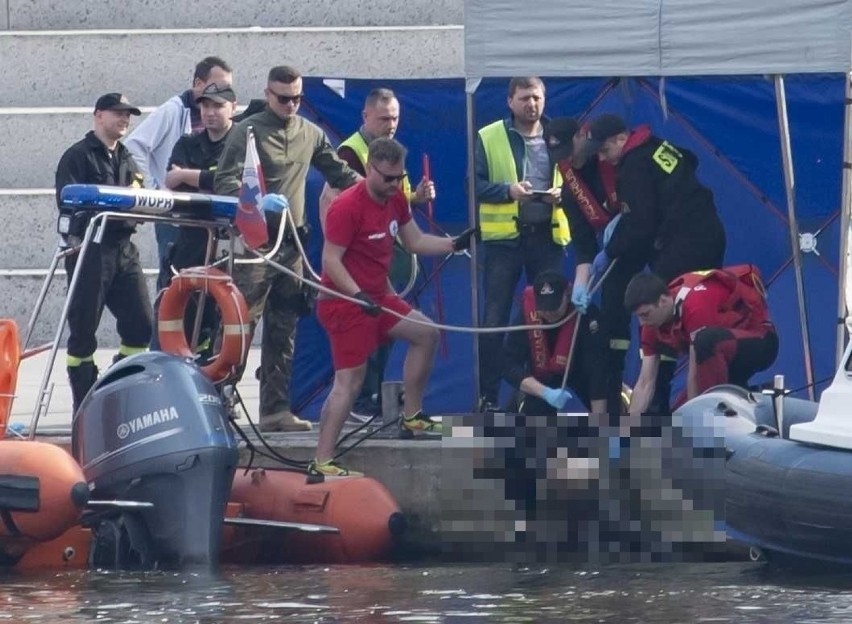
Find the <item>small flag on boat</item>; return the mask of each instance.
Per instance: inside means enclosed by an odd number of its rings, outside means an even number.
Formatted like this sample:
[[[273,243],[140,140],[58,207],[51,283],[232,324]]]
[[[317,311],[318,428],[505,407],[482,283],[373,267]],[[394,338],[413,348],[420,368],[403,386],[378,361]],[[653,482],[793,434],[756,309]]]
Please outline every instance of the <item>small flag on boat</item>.
[[[268,233],[265,217],[260,207],[261,198],[265,193],[265,184],[260,162],[256,147],[253,131],[250,126],[247,130],[246,152],[241,186],[239,194],[239,201],[235,224],[240,232],[247,246],[253,250],[268,242]]]

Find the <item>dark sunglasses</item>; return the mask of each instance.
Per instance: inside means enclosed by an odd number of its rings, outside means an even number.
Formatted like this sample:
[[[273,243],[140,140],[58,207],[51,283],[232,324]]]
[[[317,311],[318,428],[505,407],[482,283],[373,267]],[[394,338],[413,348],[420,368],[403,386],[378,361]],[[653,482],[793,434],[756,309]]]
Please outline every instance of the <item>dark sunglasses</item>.
[[[270,89],[269,88],[269,92],[274,96],[275,96],[280,104],[285,105],[291,103],[295,104],[299,104],[304,94],[290,95],[285,95],[279,94]]]
[[[394,176],[385,174],[374,165],[371,165],[372,168],[381,175],[383,179],[386,184],[397,183],[401,183],[408,175],[407,171],[403,171],[402,174]]]

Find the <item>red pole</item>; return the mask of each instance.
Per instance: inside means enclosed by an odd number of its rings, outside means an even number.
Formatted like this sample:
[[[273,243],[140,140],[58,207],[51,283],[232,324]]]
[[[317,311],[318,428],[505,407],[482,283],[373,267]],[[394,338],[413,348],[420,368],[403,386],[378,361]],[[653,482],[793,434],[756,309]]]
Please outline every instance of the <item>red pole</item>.
[[[435,306],[437,319],[439,323],[444,323],[444,314],[443,297],[441,285],[440,274],[435,281]],[[422,158],[422,174],[424,179],[428,181],[432,181],[430,161],[428,154],[423,153]],[[435,232],[433,203],[430,199],[427,203],[427,216],[429,223],[430,232]],[[448,354],[448,346],[445,332],[442,331],[440,348],[442,357],[446,358]]]

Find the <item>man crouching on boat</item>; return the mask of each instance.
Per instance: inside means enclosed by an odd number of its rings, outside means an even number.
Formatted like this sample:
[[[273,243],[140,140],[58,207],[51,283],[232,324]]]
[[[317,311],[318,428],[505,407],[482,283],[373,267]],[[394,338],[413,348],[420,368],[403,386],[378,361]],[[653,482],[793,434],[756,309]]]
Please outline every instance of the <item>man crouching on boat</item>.
[[[324,224],[325,241],[322,256],[322,283],[360,303],[321,294],[317,304],[318,319],[329,335],[335,372],[333,386],[323,406],[316,456],[307,469],[309,481],[362,475],[344,467],[334,460],[334,449],[341,430],[364,381],[367,360],[377,347],[389,340],[401,340],[410,343],[403,369],[404,395],[402,428],[412,432],[442,434],[441,424],[422,412],[423,393],[431,370],[438,334],[425,315],[413,309],[391,290],[389,279],[394,240],[397,234],[409,253],[428,255],[449,254],[467,249],[475,229],[471,228],[454,239],[424,234],[412,219],[408,203],[399,186],[406,175],[404,168],[406,148],[391,138],[378,138],[370,143],[365,178],[339,195],[330,206]]]
[[[511,332],[506,339],[504,350],[504,377],[509,383],[523,392],[525,397],[520,411],[525,414],[540,415],[554,414],[564,409],[572,395],[561,385],[568,366],[567,383],[592,413],[603,415],[606,411],[606,370],[607,339],[599,320],[600,311],[592,304],[585,315],[575,315],[560,326],[552,329],[536,329],[525,332]],[[520,316],[514,324],[532,326],[559,323],[575,310],[570,300],[571,286],[566,278],[560,272],[547,270],[536,276],[532,285],[524,288]]]
[[[625,290],[625,306],[640,320],[642,361],[639,378],[633,390],[629,411],[631,416],[644,414],[653,395],[661,356],[690,356],[686,393],[676,402],[676,406],[716,385],[730,383],[746,387],[752,374],[767,369],[775,360],[778,353],[778,336],[770,318],[760,274],[755,266],[746,264],[711,270],[686,273],[666,284],[660,277],[647,273],[634,276]]]

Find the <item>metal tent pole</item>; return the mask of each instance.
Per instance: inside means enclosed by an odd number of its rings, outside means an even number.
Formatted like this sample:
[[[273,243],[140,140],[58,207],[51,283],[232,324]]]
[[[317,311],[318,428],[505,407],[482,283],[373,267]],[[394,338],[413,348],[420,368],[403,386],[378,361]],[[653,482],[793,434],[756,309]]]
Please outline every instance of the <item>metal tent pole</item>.
[[[799,232],[795,208],[795,184],[790,139],[789,126],[784,79],[782,75],[775,75],[774,80],[776,96],[776,101],[786,192],[791,247],[796,283],[796,288],[800,319],[802,326],[802,340],[805,374],[809,400],[815,400],[814,377],[812,357],[810,347],[810,335],[803,279],[801,251],[799,245]]]
[[[480,83],[480,79],[467,79],[465,87],[466,91],[466,123],[467,145],[467,188],[469,225],[474,226],[477,222],[477,208],[475,188],[475,109],[474,94]],[[479,327],[478,280],[477,261],[478,253],[477,249],[478,245],[473,244],[470,248],[471,318],[473,327]],[[474,387],[473,410],[476,412],[480,385],[479,363],[480,359],[478,333],[473,339]]]
[[[840,228],[840,243],[837,317],[838,321],[836,343],[836,365],[840,364],[845,348],[847,326],[844,322],[852,308],[852,289],[848,288],[846,282],[849,276],[850,267],[849,248],[849,239],[850,217],[852,217],[852,167],[852,123],[852,68],[845,76],[845,112],[843,150],[842,192]]]

